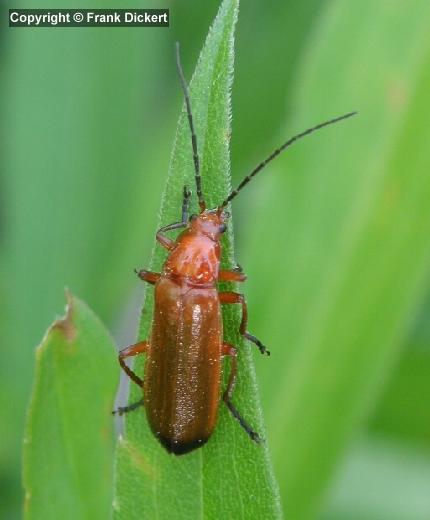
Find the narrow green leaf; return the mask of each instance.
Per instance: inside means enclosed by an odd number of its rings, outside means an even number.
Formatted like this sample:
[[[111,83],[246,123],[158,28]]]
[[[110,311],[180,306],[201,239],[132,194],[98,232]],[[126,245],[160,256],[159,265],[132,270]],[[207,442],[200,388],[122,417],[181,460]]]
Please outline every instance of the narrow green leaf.
[[[171,38],[168,29],[119,31],[115,28],[88,28],[84,31],[58,27],[48,31],[35,28],[24,31],[10,29],[5,26],[0,29],[2,39],[0,112],[1,116],[0,241],[1,312],[9,314],[2,330],[3,357],[8,356],[0,377],[6,391],[5,406],[0,406],[0,423],[9,425],[0,435],[0,517],[17,517],[16,506],[22,502],[20,463],[25,411],[31,390],[34,346],[62,303],[62,289],[66,283],[94,308],[103,321],[112,323],[120,311],[134,281],[131,268],[152,242],[149,233],[142,236],[142,226],[155,227],[155,215],[158,205],[153,198],[143,204],[137,195],[150,184],[153,190],[162,190],[158,162],[168,159],[153,151],[170,122],[165,120],[170,109],[161,110],[154,100],[164,75],[163,61]],[[93,0],[91,8],[119,8],[113,0]],[[55,9],[70,8],[69,0],[55,0]],[[144,7],[160,7],[160,0],[150,0]],[[27,7],[40,8],[36,0],[29,0]],[[140,173],[144,157],[145,175]]]
[[[379,391],[398,359],[401,342],[427,289],[430,261],[430,157],[428,150],[430,135],[430,46],[428,37],[430,3],[415,1],[406,9],[402,1],[330,2],[309,44],[307,58],[297,78],[295,119],[288,124],[289,134],[341,113],[358,110],[359,116],[311,137],[285,154],[266,176],[255,181],[253,189],[270,189],[270,203],[256,213],[250,227],[255,237],[244,260],[248,270],[253,271],[248,261],[259,247],[264,234],[266,244],[276,244],[274,254],[258,260],[259,275],[265,277],[265,284],[255,284],[251,275],[250,310],[253,302],[265,301],[251,317],[271,340],[266,339],[277,362],[270,371],[262,365],[270,392],[266,397],[272,448],[287,518],[295,519],[313,518],[318,502],[347,443],[379,397]]]
[[[430,472],[430,456],[428,451],[415,446],[378,435],[361,437],[354,443],[336,476],[333,488],[327,500],[327,504],[318,520],[423,520],[430,518],[430,496],[429,492]]]
[[[85,304],[70,295],[66,317],[52,324],[36,353],[36,368],[35,381],[28,416],[24,444],[25,518],[30,519],[48,519],[108,518],[111,509],[112,477],[112,466],[114,443],[111,414],[117,381],[118,371],[113,341],[100,321]]]
[[[413,344],[410,340],[405,346],[407,350],[403,354],[401,362],[390,376],[390,380],[370,422],[370,431],[378,434],[400,438],[405,441],[413,441],[430,449],[430,413],[428,402],[430,395],[430,356],[428,352],[429,342],[424,345]]]
[[[114,506],[117,519],[152,518],[168,519],[211,518],[277,518],[281,516],[276,484],[273,479],[266,445],[257,445],[252,442],[222,405],[216,432],[206,446],[189,454],[179,457],[167,453],[150,432],[142,409],[126,417],[126,436],[119,442],[116,472],[116,495]],[[203,189],[209,206],[215,206],[230,191],[229,160],[230,113],[230,94],[233,66],[233,39],[238,7],[238,0],[225,0],[212,27],[198,62],[191,86],[191,99],[202,163]],[[167,185],[164,193],[159,224],[168,224],[180,218],[183,184],[194,187],[190,134],[184,111],[179,121]],[[240,310],[231,305],[225,312],[225,339],[237,345],[240,352],[238,385],[233,399],[249,422],[264,435],[250,348],[239,339]],[[148,289],[141,324],[140,338],[147,338],[152,317],[153,291]],[[223,262],[225,266],[234,266],[233,237],[231,228],[223,243]],[[159,271],[166,254],[157,246],[154,251],[150,268]],[[141,390],[132,385],[132,402],[141,398]],[[137,360],[134,365],[138,373],[142,372],[143,360]],[[181,46],[186,50],[186,42]]]
[[[375,409],[369,422],[369,430],[371,434],[382,435],[426,447],[430,450],[430,409],[427,403],[430,396],[430,305],[430,295],[427,288],[427,296],[411,329],[402,347],[403,351],[400,361],[392,372],[377,407]]]

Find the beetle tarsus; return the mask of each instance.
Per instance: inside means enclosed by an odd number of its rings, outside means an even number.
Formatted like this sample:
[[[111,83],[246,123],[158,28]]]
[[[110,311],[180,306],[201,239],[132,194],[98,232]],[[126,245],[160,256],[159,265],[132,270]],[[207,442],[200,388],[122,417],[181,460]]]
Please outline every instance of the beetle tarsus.
[[[266,347],[262,344],[260,340],[248,332],[245,332],[243,335],[244,337],[255,344],[259,349],[261,354],[265,354],[270,357],[270,351],[266,349]]]
[[[241,415],[237,409],[233,404],[231,400],[236,381],[237,369],[237,349],[232,345],[228,343],[223,343],[223,355],[231,356],[232,364],[230,374],[226,390],[223,395],[223,399],[231,413],[252,440],[257,443],[263,442],[258,433],[253,430]]]
[[[251,439],[258,444],[260,444],[264,442],[264,440],[257,432],[251,431],[249,434]]]
[[[254,431],[241,415],[240,413],[226,395],[224,395],[224,400],[229,410],[233,416],[239,423],[240,425],[245,431],[251,439],[258,444],[261,444],[264,440],[258,433]]]
[[[259,339],[254,336],[247,331],[248,316],[247,309],[247,305],[243,294],[228,291],[220,293],[220,302],[223,304],[240,304],[242,307],[242,318],[240,326],[239,331],[243,337],[254,343],[259,349],[262,354],[270,355],[270,353],[262,343]]]
[[[117,415],[121,416],[140,407],[144,405],[144,400],[142,397],[142,399],[136,402],[124,407],[119,407],[115,410],[112,411],[112,415]]]
[[[243,273],[243,268],[238,262],[235,267],[232,270],[239,273]]]

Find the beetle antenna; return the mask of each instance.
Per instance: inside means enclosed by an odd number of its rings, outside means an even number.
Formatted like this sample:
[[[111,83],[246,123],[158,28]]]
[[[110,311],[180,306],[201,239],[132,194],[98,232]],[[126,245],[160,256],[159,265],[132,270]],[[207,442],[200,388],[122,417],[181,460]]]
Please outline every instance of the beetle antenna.
[[[351,112],[346,114],[324,122],[306,130],[292,137],[280,147],[275,150],[272,154],[259,164],[257,166],[249,175],[244,178],[237,188],[230,193],[220,206],[221,209],[226,206],[231,200],[235,198],[240,191],[248,184],[253,177],[284,150],[298,140],[324,127],[338,122],[353,116],[357,114],[357,112]]]
[[[184,76],[180,59],[180,53],[179,42],[176,42],[176,56],[177,68],[182,88],[184,95],[188,119],[191,135],[195,173],[196,190],[198,198],[200,209],[203,212],[206,208],[206,204],[203,196],[201,183],[200,167],[197,144],[197,138],[195,133],[191,105],[189,95],[188,86]]]

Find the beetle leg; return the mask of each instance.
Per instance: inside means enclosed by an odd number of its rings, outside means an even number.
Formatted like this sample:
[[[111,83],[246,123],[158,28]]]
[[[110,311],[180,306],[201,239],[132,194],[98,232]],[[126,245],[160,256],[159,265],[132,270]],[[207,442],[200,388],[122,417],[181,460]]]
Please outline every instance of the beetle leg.
[[[143,269],[139,270],[135,269],[134,271],[140,279],[149,283],[153,285],[157,282],[161,275],[159,273],[148,271]]]
[[[148,341],[142,341],[127,347],[123,349],[119,352],[119,362],[121,366],[125,372],[138,386],[143,387],[143,380],[136,375],[125,363],[125,358],[131,357],[143,353],[145,353],[149,345]]]
[[[138,401],[124,407],[118,407],[117,410],[112,411],[113,415],[117,414],[121,416],[122,415],[126,413],[134,410],[138,408],[139,407],[144,405],[144,400],[143,398]]]
[[[176,245],[176,241],[169,238],[164,235],[165,232],[186,227],[187,224],[183,222],[178,222],[163,227],[158,230],[156,236],[157,241],[164,247],[168,250],[172,250]]]
[[[163,227],[158,230],[156,236],[157,241],[164,247],[168,250],[171,250],[175,247],[176,243],[175,241],[165,236],[164,233],[173,230],[183,228],[187,226],[188,218],[189,202],[191,195],[191,191],[184,185],[183,192],[182,215],[181,214],[182,220],[179,222],[173,223]]]
[[[237,270],[220,270],[219,272],[218,281],[221,282],[242,282],[246,280],[247,276],[243,273]]]
[[[270,355],[270,353],[262,343],[254,336],[247,331],[247,324],[248,320],[247,307],[245,299],[243,294],[232,292],[221,292],[219,294],[220,304],[232,304],[237,303],[241,304],[242,308],[242,318],[239,330],[243,337],[254,343],[259,349],[262,354]]]
[[[162,246],[163,247],[168,250],[172,250],[175,246],[175,241],[165,236],[163,233],[170,230],[172,225],[170,225],[159,229],[156,234],[156,239]]]
[[[228,382],[227,387],[223,395],[223,399],[233,417],[236,419],[252,440],[258,443],[262,442],[262,440],[258,433],[254,431],[241,415],[233,404],[231,400],[236,381],[237,371],[237,349],[233,346],[224,342],[222,350],[222,355],[230,356],[232,360],[231,369]]]

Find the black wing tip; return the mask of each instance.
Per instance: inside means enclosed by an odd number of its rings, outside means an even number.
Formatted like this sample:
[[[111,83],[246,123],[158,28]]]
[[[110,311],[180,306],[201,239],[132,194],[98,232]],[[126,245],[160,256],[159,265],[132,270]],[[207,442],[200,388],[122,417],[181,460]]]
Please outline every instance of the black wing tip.
[[[159,435],[157,435],[158,439],[165,449],[170,453],[177,455],[181,455],[186,454],[204,445],[208,440],[208,438],[196,439],[191,441],[183,442],[170,438]]]

